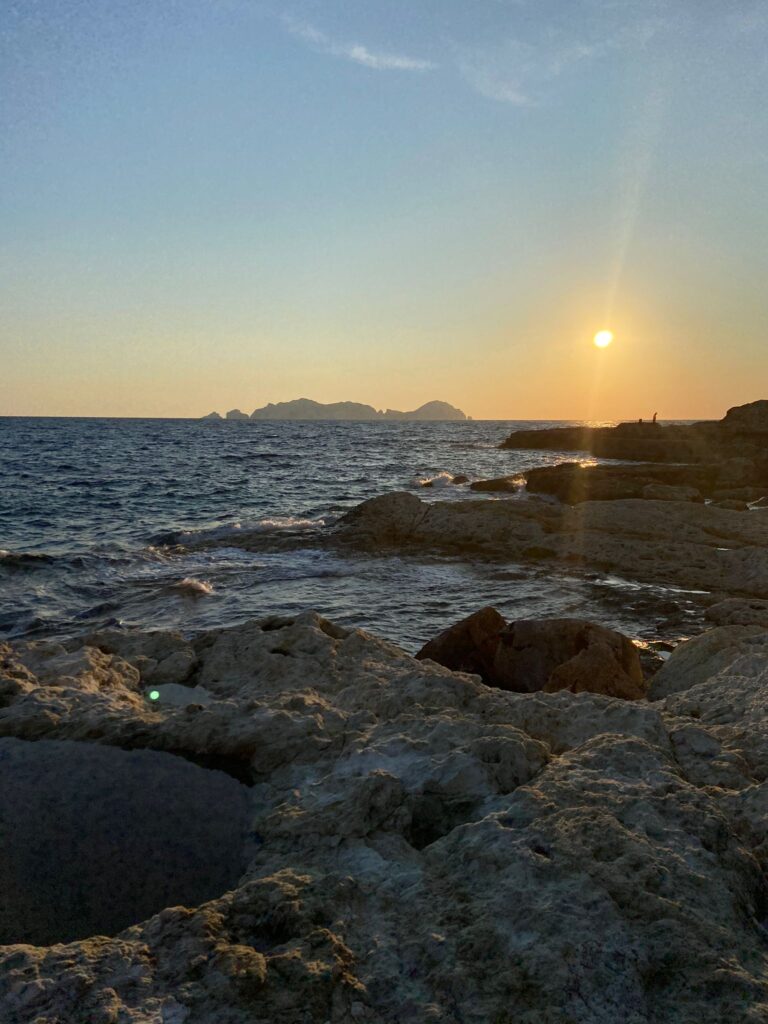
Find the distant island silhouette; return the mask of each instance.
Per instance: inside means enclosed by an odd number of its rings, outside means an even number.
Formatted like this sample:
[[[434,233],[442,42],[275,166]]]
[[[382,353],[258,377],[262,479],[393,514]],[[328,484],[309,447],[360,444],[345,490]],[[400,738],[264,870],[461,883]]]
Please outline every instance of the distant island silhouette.
[[[202,418],[208,420],[332,420],[365,421],[393,420],[398,421],[463,421],[469,419],[463,411],[443,401],[429,401],[415,410],[404,412],[389,409],[381,411],[369,405],[353,402],[341,402],[326,404],[304,398],[286,402],[272,403],[255,410],[250,416],[238,409],[229,410],[224,418],[215,411]]]

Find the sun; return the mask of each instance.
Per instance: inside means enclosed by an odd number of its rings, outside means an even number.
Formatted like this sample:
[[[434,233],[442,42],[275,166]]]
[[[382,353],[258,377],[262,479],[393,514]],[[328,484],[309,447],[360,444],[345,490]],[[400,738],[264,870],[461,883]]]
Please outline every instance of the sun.
[[[614,341],[614,334],[609,330],[600,330],[595,335],[593,340],[596,347],[601,348],[606,348]]]

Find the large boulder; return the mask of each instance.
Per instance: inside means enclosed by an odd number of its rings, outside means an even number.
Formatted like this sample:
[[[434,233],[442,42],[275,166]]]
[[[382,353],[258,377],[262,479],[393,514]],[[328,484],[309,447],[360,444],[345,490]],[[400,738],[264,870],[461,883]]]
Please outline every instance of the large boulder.
[[[493,608],[484,608],[446,630],[423,647],[416,658],[432,660],[452,670],[477,673],[489,685],[517,692],[568,690],[573,693],[590,692],[631,700],[644,697],[646,689],[638,650],[630,640],[617,632],[586,621],[574,619],[522,620],[507,625],[501,615]]]
[[[768,630],[768,600],[755,599],[729,598],[716,603],[708,608],[705,614],[708,620],[718,626],[734,625],[763,626]]]
[[[721,424],[723,429],[735,434],[758,435],[768,437],[768,400],[758,400],[728,410]]]
[[[506,621],[497,610],[487,606],[448,628],[423,646],[416,656],[418,660],[428,659],[455,671],[475,673],[486,679],[492,676],[493,666],[501,632],[506,628]]]
[[[502,688],[519,692],[552,691],[566,689],[575,692],[587,691],[631,699],[643,698],[646,690],[638,650],[628,638],[617,632],[596,624],[576,619],[546,619],[542,620],[521,620],[511,623],[500,636],[493,667],[493,682]]]
[[[763,650],[768,640],[768,634],[763,626],[737,624],[716,627],[676,647],[663,667],[655,676],[650,687],[649,698],[655,701],[687,690],[704,683],[730,667],[735,660],[746,652],[750,652],[756,644]]]

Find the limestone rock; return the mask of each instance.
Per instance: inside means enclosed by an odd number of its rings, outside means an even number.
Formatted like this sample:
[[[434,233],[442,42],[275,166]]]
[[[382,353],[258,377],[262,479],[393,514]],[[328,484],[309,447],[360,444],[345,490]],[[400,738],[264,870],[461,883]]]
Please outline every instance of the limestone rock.
[[[183,683],[192,673],[197,660],[193,647],[177,633],[167,632],[140,633],[127,630],[104,630],[87,636],[86,640],[88,645],[105,653],[118,655],[138,670],[144,685],[171,683]]]
[[[107,754],[161,750],[236,775],[249,784],[248,862],[236,886],[197,906],[170,906],[120,932],[49,947],[16,944],[0,948],[0,1018],[4,1024],[343,1024],[483,1024],[513,1020],[525,1024],[714,1024],[761,1021],[768,998],[765,940],[768,746],[768,643],[753,633],[730,637],[733,659],[719,658],[724,639],[693,680],[652,704],[581,692],[508,693],[426,660],[418,662],[393,645],[308,614],[292,619],[267,619],[200,635],[192,643],[197,660],[185,685],[205,687],[212,701],[199,711],[147,705],[136,666],[116,653],[41,643],[0,645],[0,734],[22,739],[71,740],[90,752],[96,740]],[[374,509],[387,530],[392,526],[387,503]],[[682,646],[670,661],[687,672]],[[213,808],[205,799],[194,804],[200,818]],[[114,772],[108,790],[114,798],[121,773]]]
[[[642,492],[642,497],[649,500],[676,501],[685,501],[702,502],[703,498],[699,490],[693,487],[681,486],[673,486],[669,485],[652,483],[643,487]]]
[[[511,560],[547,558],[554,563],[614,572],[627,578],[737,596],[768,598],[768,534],[762,514],[736,515],[731,511],[695,502],[636,500],[588,501],[562,506],[545,499],[502,501],[422,502],[412,494],[395,493],[368,500],[344,516],[326,539],[329,544],[378,551],[390,547],[405,551],[430,551],[467,556],[476,554]],[[247,537],[238,542],[249,545]]]
[[[757,625],[768,629],[768,601],[754,599],[750,600],[731,598],[719,602],[709,607],[706,612],[706,618],[716,625],[724,626],[729,625]]]
[[[714,628],[678,646],[672,653],[661,670],[654,677],[649,694],[650,700],[657,700],[689,689],[704,683],[731,665],[744,651],[753,648],[755,639],[761,644],[768,643],[768,635],[763,627],[752,625],[728,625]]]

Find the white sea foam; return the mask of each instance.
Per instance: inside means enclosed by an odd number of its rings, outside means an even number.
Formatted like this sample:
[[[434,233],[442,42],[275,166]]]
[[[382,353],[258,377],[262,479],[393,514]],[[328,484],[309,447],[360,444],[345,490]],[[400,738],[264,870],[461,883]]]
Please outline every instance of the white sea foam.
[[[432,477],[414,477],[412,481],[412,486],[431,487],[441,487],[451,485],[454,478],[454,474],[443,471]]]
[[[190,577],[186,577],[171,585],[173,589],[190,596],[200,596],[209,595],[214,593],[214,589],[213,585],[206,581],[200,580]]]
[[[316,519],[287,516],[278,516],[274,517],[266,517],[260,520],[255,524],[256,528],[271,529],[310,529],[325,525],[326,521],[324,518]]]

